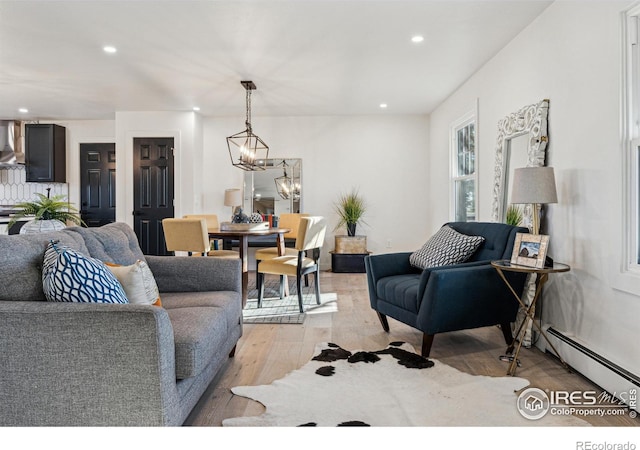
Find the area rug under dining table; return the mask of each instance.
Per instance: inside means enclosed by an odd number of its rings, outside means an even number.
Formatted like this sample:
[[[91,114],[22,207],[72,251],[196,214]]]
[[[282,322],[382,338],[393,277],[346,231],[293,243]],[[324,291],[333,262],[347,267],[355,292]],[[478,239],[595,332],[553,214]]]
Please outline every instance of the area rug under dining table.
[[[279,299],[279,278],[274,276],[267,276],[265,280],[264,297],[261,308],[257,307],[258,292],[255,283],[255,277],[251,277],[248,287],[248,299],[243,311],[243,323],[252,324],[266,323],[271,324],[302,324],[308,315],[329,313],[338,311],[338,298],[336,293],[321,293],[319,306],[316,301],[314,280],[310,276],[309,286],[302,286],[304,312],[300,314],[295,277],[289,277],[289,295]]]

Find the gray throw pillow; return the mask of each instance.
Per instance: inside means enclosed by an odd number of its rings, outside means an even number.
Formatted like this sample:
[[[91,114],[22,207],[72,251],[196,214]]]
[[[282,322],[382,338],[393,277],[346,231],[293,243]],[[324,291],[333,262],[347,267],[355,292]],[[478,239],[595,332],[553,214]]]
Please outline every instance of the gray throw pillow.
[[[450,227],[445,225],[426,242],[421,249],[415,252],[410,255],[410,264],[415,267],[422,269],[433,267],[456,264],[464,262],[470,258],[485,240],[483,236],[471,236],[460,233]]]

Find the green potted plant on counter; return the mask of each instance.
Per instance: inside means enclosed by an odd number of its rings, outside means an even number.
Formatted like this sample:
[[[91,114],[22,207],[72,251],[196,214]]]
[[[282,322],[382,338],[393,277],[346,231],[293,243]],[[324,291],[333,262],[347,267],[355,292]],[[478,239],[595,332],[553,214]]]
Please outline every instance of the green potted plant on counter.
[[[47,195],[36,193],[37,199],[33,201],[20,203],[16,205],[16,209],[21,210],[12,216],[7,226],[8,229],[21,219],[33,218],[20,229],[20,234],[28,234],[61,230],[66,227],[67,220],[78,225],[86,226],[75,207],[65,200],[65,195],[55,195],[50,198],[50,187],[47,191]]]

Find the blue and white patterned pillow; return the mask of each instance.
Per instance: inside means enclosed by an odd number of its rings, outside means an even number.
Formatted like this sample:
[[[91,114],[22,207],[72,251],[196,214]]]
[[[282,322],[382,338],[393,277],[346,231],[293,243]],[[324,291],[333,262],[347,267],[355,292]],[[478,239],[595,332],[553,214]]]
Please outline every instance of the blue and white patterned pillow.
[[[87,257],[74,250],[52,241],[48,245],[44,256],[42,276],[44,294],[48,301],[54,302],[103,303],[129,303],[123,288],[111,271],[99,260]]]
[[[461,263],[469,259],[478,248],[484,242],[485,238],[481,236],[471,236],[460,233],[448,226],[443,226],[426,242],[420,250],[413,252],[410,256],[410,264],[421,269]]]

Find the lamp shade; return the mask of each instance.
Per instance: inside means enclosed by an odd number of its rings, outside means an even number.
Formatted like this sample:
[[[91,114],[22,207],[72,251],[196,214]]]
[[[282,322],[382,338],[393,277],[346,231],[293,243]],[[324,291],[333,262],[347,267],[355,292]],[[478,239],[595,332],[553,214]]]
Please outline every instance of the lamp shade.
[[[557,196],[554,169],[551,167],[526,167],[514,169],[513,180],[511,194],[511,203],[516,204],[540,204],[557,203]]]
[[[227,206],[234,207],[242,205],[242,191],[236,187],[232,189],[225,189],[224,205]]]

